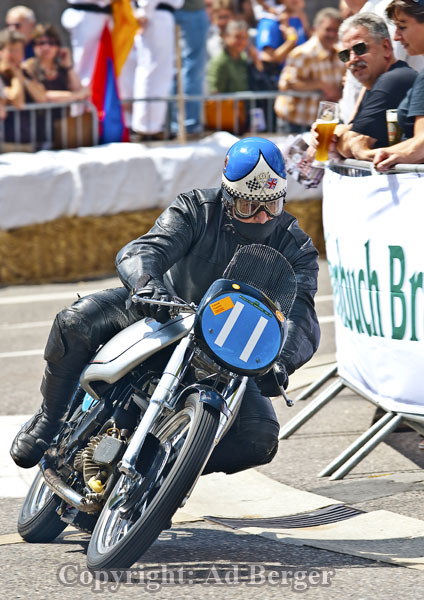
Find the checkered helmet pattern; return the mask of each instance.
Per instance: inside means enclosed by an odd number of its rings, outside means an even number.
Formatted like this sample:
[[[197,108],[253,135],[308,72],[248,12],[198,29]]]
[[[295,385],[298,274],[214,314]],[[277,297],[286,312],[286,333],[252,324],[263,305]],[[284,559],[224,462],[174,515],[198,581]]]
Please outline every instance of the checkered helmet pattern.
[[[222,188],[226,199],[237,197],[252,200],[270,201],[286,197],[287,181],[284,161],[281,151],[273,142],[264,138],[251,137],[242,139],[234,144],[228,152],[225,160],[222,178]]]
[[[251,179],[253,180],[248,180],[247,179],[246,184],[247,187],[250,191],[262,189],[261,188],[260,184],[255,180],[257,179]]]

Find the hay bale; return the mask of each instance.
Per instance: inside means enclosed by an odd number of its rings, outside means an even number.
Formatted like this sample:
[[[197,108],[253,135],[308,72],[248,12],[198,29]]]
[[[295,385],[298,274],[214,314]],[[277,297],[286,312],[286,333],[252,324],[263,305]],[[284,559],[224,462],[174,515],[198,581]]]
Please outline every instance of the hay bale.
[[[313,200],[291,201],[286,203],[285,208],[288,212],[297,218],[300,226],[311,238],[320,255],[325,256],[325,246],[322,222],[322,199],[311,199]]]
[[[111,275],[115,274],[115,258],[118,251],[128,242],[147,232],[162,211],[155,209],[114,215],[94,217],[68,217],[41,224],[32,225],[7,231],[0,231],[0,285],[60,282]],[[321,200],[288,201],[285,209],[298,219],[300,225],[311,237],[320,254],[325,254],[325,249],[321,216],[322,204]]]
[[[27,226],[7,231],[0,231],[0,284],[5,285],[25,283],[63,282],[86,278],[111,275],[115,273],[115,258],[117,253],[125,244],[148,231],[162,210],[158,209],[98,217],[78,217],[62,218],[46,223]]]

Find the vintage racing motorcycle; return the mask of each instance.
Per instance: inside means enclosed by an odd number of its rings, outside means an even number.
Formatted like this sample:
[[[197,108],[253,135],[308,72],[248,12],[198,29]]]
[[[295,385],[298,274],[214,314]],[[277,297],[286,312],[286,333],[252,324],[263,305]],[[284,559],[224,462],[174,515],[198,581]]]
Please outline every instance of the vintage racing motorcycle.
[[[287,336],[287,318],[296,294],[295,274],[286,259],[277,251],[265,246],[252,244],[237,251],[221,279],[212,284],[197,307],[177,299],[169,304],[172,318],[163,325],[150,318],[141,320],[118,333],[97,352],[82,373],[65,422],[56,438],[39,463],[40,469],[26,497],[18,521],[18,532],[29,542],[49,542],[56,538],[68,524],[92,533],[87,554],[87,566],[92,570],[130,567],[171,523],[172,516],[187,499],[215,446],[230,427],[240,407],[248,378],[261,376],[272,369]]]

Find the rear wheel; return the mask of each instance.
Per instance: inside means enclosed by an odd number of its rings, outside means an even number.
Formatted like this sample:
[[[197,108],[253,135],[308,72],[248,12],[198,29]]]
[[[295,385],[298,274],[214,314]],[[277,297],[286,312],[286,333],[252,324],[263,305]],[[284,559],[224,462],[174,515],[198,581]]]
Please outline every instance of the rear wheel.
[[[192,393],[182,403],[176,413],[164,421],[155,433],[158,443],[153,457],[143,479],[136,484],[126,475],[121,475],[98,520],[89,544],[87,555],[87,564],[90,569],[128,568],[143,554],[156,539],[162,530],[169,527],[171,519],[195,481],[212,447],[219,422],[219,413],[208,405],[199,401],[199,393]]]
[[[47,543],[55,539],[65,528],[67,524],[62,522],[56,511],[62,501],[51,490],[46,483],[40,471],[36,476],[32,484],[24,501],[18,520],[18,531],[22,538],[28,542],[39,543]]]

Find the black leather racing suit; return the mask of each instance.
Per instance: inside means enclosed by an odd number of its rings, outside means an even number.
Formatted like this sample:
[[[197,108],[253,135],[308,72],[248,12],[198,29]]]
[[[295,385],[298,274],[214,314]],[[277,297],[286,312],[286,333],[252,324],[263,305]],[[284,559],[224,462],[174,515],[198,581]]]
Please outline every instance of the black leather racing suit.
[[[172,205],[162,214],[149,232],[126,246],[118,253],[116,263],[118,274],[128,290],[134,287],[141,274],[149,274],[158,279],[163,279],[168,288],[187,301],[198,303],[211,283],[220,277],[240,244],[246,244],[246,240],[239,236],[230,223],[222,206],[221,193],[216,189],[207,189],[179,195]],[[319,327],[314,307],[314,296],[317,290],[318,254],[310,239],[299,227],[296,219],[284,211],[271,235],[264,243],[281,252],[290,263],[296,273],[297,287],[297,296],[290,314],[288,338],[282,352],[281,357],[289,374],[309,360],[318,347],[319,339]]]
[[[289,374],[309,360],[318,347],[320,333],[313,300],[317,288],[318,254],[310,239],[299,227],[295,218],[286,212],[271,221],[272,230],[266,240],[247,239],[238,233],[224,209],[220,189],[205,189],[179,195],[176,199],[162,214],[149,232],[125,246],[117,255],[116,264],[118,273],[125,287],[101,292],[81,299],[57,315],[46,347],[45,356],[49,372],[59,379],[75,380],[94,351],[120,330],[140,318],[132,306],[128,311],[125,306],[129,290],[135,287],[140,277],[149,274],[154,278],[163,280],[170,292],[188,301],[198,303],[211,283],[220,277],[239,246],[258,241],[279,250],[293,266],[297,281],[297,295],[290,314],[288,338],[281,354],[281,359]],[[279,426],[270,399],[262,396],[255,382],[250,380],[239,414],[230,430],[214,451],[204,472],[219,471],[233,472],[270,461],[277,450]],[[266,225],[257,225],[249,229],[262,233],[267,231]]]

